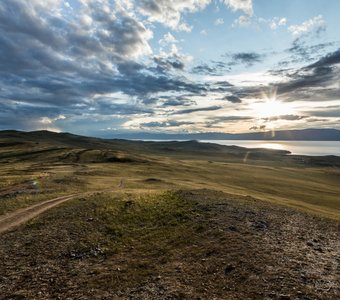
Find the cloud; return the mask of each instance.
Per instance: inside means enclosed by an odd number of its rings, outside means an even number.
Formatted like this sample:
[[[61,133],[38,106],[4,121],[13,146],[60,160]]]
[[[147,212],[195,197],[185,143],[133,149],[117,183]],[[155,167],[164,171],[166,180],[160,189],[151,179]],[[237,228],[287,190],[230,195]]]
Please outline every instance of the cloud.
[[[312,116],[319,117],[336,118],[339,118],[340,120],[340,110],[339,106],[337,107],[330,107],[320,108],[316,111],[311,111],[308,113]]]
[[[294,40],[291,47],[286,50],[286,52],[290,53],[292,55],[288,61],[284,61],[287,63],[295,63],[303,61],[309,62],[313,60],[318,56],[321,51],[323,52],[328,48],[332,46],[334,46],[334,42],[321,43],[312,45],[308,44],[307,44],[305,40],[301,38]]]
[[[279,116],[275,116],[264,118],[261,119],[267,122],[280,120],[293,121],[300,120],[308,117],[309,116],[293,115],[281,115]]]
[[[279,28],[279,27],[283,27],[287,25],[287,18],[283,17],[275,17],[267,19],[262,17],[251,16],[247,15],[242,15],[235,19],[232,24],[232,27],[248,27],[252,26],[254,28],[258,30],[264,25],[269,26],[270,30],[275,30]]]
[[[224,0],[224,3],[228,6],[234,11],[238,11],[238,10],[242,11],[246,14],[250,16],[254,15],[253,14],[253,11],[252,0]]]
[[[178,40],[169,32],[165,34],[164,34],[163,38],[159,40],[159,44],[163,46],[165,46],[171,44],[178,43]]]
[[[231,70],[230,66],[225,62],[221,61],[211,61],[209,65],[206,63],[201,64],[194,67],[191,70],[192,73],[202,75],[207,75],[218,76],[223,75]]]
[[[178,97],[172,96],[165,98],[165,100],[162,105],[165,107],[172,106],[188,106],[197,105],[197,103],[193,100],[189,98],[193,95],[184,96],[186,95],[182,96],[176,96]]]
[[[163,127],[179,127],[185,125],[193,125],[196,123],[192,122],[186,121],[166,120],[168,121],[164,121],[160,122],[156,121],[142,123],[139,125],[143,128],[144,127],[154,128],[155,126],[156,128]]]
[[[285,26],[287,23],[287,19],[283,17],[284,18],[278,18],[277,17],[273,18],[270,22],[270,27],[272,30],[276,30],[277,28],[281,26]]]
[[[210,2],[210,0],[183,0],[179,1],[157,0],[141,0],[136,2],[139,7],[141,12],[141,13],[147,16],[151,22],[158,22],[163,24],[169,27],[174,30],[183,31],[191,31],[191,27],[189,25],[182,21],[182,14],[190,12],[194,12],[202,9],[206,7]]]
[[[292,25],[288,27],[288,31],[295,37],[298,37],[304,34],[306,34],[312,31],[319,33],[327,28],[326,27],[326,23],[322,15],[319,15],[306,21],[299,25]]]
[[[282,83],[278,85],[278,93],[281,94],[291,93],[302,92],[302,96],[306,89],[313,88],[314,90],[314,97],[317,97],[317,89],[321,87],[321,91],[325,89],[328,86],[333,86],[340,78],[339,66],[337,66],[340,62],[340,48],[336,51],[328,54],[320,59],[314,63],[306,66],[297,70],[289,75],[290,80],[286,82]]]
[[[221,25],[225,24],[224,23],[224,22],[223,18],[219,18],[217,19],[216,19],[214,23],[216,26]]]
[[[335,65],[340,64],[340,48],[334,52],[328,54],[320,59],[316,62],[308,66],[308,68],[312,68],[329,67]]]
[[[221,116],[213,117],[209,118],[212,119],[215,123],[219,123],[223,122],[245,120],[251,120],[254,118],[250,116],[239,116],[233,115],[235,116]]]
[[[159,72],[169,71],[172,69],[180,70],[184,70],[186,64],[190,62],[192,58],[191,56],[183,54],[180,53],[177,47],[173,44],[169,53],[167,53],[163,51],[161,51],[159,55],[155,55],[153,58],[154,62],[157,64],[157,68]]]
[[[259,126],[253,126],[248,129],[250,130],[265,130],[266,129],[266,125],[261,125]]]
[[[179,114],[189,114],[194,112],[209,111],[214,111],[218,110],[222,108],[221,106],[210,106],[208,107],[204,107],[188,109],[181,110],[173,112],[172,114],[176,115]]]
[[[1,116],[2,123],[8,122],[6,126],[34,129],[46,124],[47,120],[63,123],[63,119],[55,120],[58,115],[71,115],[84,116],[88,114],[117,115],[152,114],[154,109],[140,106],[134,99],[142,99],[156,93],[191,93],[195,95],[205,93],[207,89],[205,85],[192,82],[183,75],[169,74],[173,71],[181,71],[190,60],[189,56],[180,53],[175,44],[175,38],[169,33],[163,37],[164,43],[169,43],[173,45],[169,53],[153,54],[149,42],[153,34],[129,7],[129,1],[80,1],[76,14],[69,16],[70,8],[65,8],[62,1],[36,1],[13,0],[0,2],[0,102],[6,101],[6,111]],[[18,119],[26,119],[21,126]],[[72,122],[67,118],[66,122]]]
[[[230,96],[226,96],[222,98],[222,100],[226,100],[233,103],[241,103],[242,101],[239,97],[232,95],[228,95]]]
[[[226,57],[230,57],[231,58],[231,62],[230,60],[229,65],[234,65],[243,64],[247,66],[251,66],[255,64],[256,63],[261,62],[263,59],[263,55],[253,52],[241,52],[239,53],[229,54],[225,54]]]
[[[227,54],[206,62],[197,60],[192,64],[192,57],[181,50],[182,37],[188,34],[171,31],[190,31],[192,26],[186,18],[189,13],[197,12],[216,2],[209,0],[185,0],[181,1],[149,0],[80,0],[67,2],[59,0],[8,0],[0,2],[0,128],[71,130],[76,126],[87,128],[120,128],[128,121],[146,117],[144,122],[158,115],[165,116],[192,114],[188,117],[205,116],[226,113],[223,106],[243,111],[254,98],[262,97],[262,91],[272,85],[277,85],[279,97],[284,101],[305,100],[313,102],[340,99],[339,84],[340,79],[339,64],[339,50],[320,56],[328,49],[334,48],[335,43],[311,44],[306,39],[322,25],[322,19],[300,25],[308,29],[295,28],[292,33],[299,32],[291,48],[285,52],[290,61],[307,62],[305,67],[280,69],[266,81],[247,74],[240,76],[230,72],[234,67],[247,68],[263,61],[270,55],[247,51]],[[245,22],[257,22],[253,12],[251,1],[224,1],[232,10],[247,14],[240,17]],[[272,27],[286,26],[286,18],[272,18]],[[194,49],[192,53],[199,53],[200,49]]]
[[[191,71],[194,74],[204,75],[219,76],[224,75],[232,70],[232,67],[238,65],[244,65],[248,67],[252,66],[257,63],[262,62],[265,56],[264,54],[260,54],[253,52],[241,52],[239,53],[225,53],[222,57],[228,59],[228,61],[217,60],[213,60],[208,63],[203,63],[192,68]]]
[[[234,21],[232,25],[232,27],[247,27],[251,25],[252,23],[252,19],[250,17],[242,15],[243,16],[239,16],[239,18],[235,20]]]

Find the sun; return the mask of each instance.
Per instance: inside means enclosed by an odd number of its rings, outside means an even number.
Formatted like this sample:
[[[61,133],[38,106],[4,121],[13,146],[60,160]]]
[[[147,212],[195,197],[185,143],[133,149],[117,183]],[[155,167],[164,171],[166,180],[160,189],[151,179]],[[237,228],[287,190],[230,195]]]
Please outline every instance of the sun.
[[[293,113],[292,112],[292,110],[287,104],[280,101],[276,99],[271,99],[260,103],[255,103],[252,108],[253,108],[255,115],[259,118],[269,118],[277,116],[285,115]]]
[[[287,103],[281,101],[277,99],[276,94],[276,90],[274,90],[270,95],[264,94],[263,95],[261,102],[254,103],[250,106],[253,112],[255,117],[262,119],[273,118],[285,115],[293,114],[293,108],[289,105],[291,104]]]

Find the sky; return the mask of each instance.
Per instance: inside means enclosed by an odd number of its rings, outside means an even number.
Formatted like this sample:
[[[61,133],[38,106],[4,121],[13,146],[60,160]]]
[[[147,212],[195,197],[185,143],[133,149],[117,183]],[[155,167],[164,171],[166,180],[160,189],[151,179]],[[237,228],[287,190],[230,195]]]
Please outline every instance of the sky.
[[[218,132],[237,133],[258,131],[314,128],[340,128],[340,1],[335,0],[91,0],[0,0],[0,130],[12,129],[28,131],[47,130],[105,137],[134,132],[183,133]]]

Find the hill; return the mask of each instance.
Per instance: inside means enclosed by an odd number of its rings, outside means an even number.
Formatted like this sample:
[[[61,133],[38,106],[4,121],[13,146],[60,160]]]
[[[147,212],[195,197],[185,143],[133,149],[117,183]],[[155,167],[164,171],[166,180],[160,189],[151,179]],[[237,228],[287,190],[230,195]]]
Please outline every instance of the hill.
[[[283,130],[260,132],[243,133],[239,134],[221,133],[212,132],[210,133],[182,134],[147,133],[116,134],[114,136],[118,138],[137,139],[164,140],[188,140],[192,139],[199,140],[266,140],[309,141],[340,141],[340,130],[334,129],[304,129],[302,130]]]
[[[283,151],[231,147],[191,140],[151,142],[116,139],[104,139],[44,131],[32,132],[5,131],[0,133],[0,299],[239,299],[338,299],[340,295],[338,274],[340,204],[339,199],[340,157],[332,156],[319,157],[295,156]]]

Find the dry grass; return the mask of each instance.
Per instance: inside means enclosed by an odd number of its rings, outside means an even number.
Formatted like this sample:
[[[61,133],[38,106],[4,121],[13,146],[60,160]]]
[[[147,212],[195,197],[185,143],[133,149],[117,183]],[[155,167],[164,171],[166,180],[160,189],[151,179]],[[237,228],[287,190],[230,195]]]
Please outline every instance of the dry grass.
[[[339,224],[290,209],[262,202],[249,197],[244,198],[207,190],[162,193],[98,193],[92,197],[75,200],[61,205],[15,231],[4,234],[0,250],[0,288],[2,292],[0,299],[56,299],[60,298],[107,299],[282,299],[337,299],[340,294],[336,265],[339,253]]]

